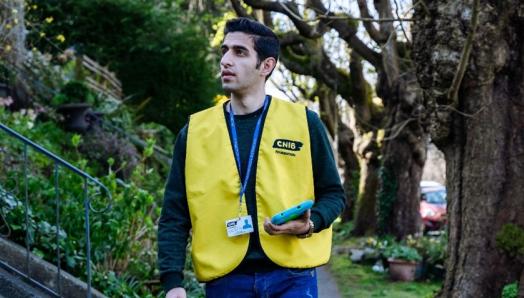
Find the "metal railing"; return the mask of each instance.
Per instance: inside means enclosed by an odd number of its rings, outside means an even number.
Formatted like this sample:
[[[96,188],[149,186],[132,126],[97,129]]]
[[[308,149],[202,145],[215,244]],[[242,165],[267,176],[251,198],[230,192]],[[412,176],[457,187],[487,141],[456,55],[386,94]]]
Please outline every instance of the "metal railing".
[[[41,289],[53,296],[61,297],[61,264],[60,235],[60,201],[59,178],[58,174],[60,168],[64,168],[79,176],[83,181],[82,197],[84,206],[85,236],[86,254],[87,297],[92,297],[91,282],[91,252],[90,229],[90,211],[94,213],[101,213],[106,211],[111,208],[112,198],[110,191],[101,183],[96,179],[66,161],[25,137],[1,123],[0,124],[0,134],[3,132],[23,144],[22,155],[23,160],[22,164],[23,170],[24,187],[25,233],[25,240],[26,258],[24,266],[25,272],[19,270],[3,261],[0,260],[0,266],[22,277],[28,282]],[[41,154],[53,162],[53,174],[52,174],[54,186],[56,230],[56,264],[57,268],[56,283],[56,288],[52,289],[31,277],[30,270],[30,240],[29,201],[28,172],[28,147]],[[108,204],[102,209],[96,210],[91,203],[91,198],[88,193],[88,186],[96,186],[106,194],[108,199]],[[7,226],[6,230],[9,234],[11,231],[5,217],[0,208],[0,225],[4,221]],[[14,196],[0,186],[0,195]]]

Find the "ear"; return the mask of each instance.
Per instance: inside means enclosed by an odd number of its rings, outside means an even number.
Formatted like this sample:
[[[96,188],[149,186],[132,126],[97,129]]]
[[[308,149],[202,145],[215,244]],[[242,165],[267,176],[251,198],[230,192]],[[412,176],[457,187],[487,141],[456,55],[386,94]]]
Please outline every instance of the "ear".
[[[262,61],[260,69],[260,74],[265,77],[271,73],[275,67],[276,66],[276,62],[275,58],[271,57],[269,57]]]

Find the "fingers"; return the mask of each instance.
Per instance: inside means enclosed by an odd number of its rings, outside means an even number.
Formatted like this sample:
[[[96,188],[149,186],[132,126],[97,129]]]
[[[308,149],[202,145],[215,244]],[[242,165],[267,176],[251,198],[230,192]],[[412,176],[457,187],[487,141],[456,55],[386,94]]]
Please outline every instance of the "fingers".
[[[284,234],[293,235],[302,234],[309,229],[310,210],[304,213],[301,217],[295,220],[292,220],[286,223],[279,225],[272,224],[268,218],[265,219],[264,224],[264,229],[268,234],[273,235],[277,235]]]
[[[268,234],[273,235],[281,234],[283,232],[279,229],[281,228],[277,225],[272,224],[269,219],[270,218],[266,218],[264,222],[264,229]]]
[[[306,211],[306,212],[300,216],[300,219],[306,222],[308,222],[311,216],[311,210],[309,209],[307,210]]]

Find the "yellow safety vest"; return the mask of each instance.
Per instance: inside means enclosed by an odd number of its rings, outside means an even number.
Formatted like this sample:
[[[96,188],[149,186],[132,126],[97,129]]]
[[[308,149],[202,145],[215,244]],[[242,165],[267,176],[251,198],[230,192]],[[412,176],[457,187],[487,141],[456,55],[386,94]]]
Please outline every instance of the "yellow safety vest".
[[[249,234],[228,238],[225,222],[239,216],[239,192],[241,185],[222,105],[218,105],[190,116],[188,129],[185,174],[186,192],[192,226],[192,256],[195,272],[199,281],[209,281],[227,274],[240,264],[248,250]],[[309,133],[305,108],[300,105],[273,98],[268,109],[260,142],[256,172],[256,193],[258,229],[261,245],[266,255],[275,263],[281,266],[291,268],[310,268],[327,263],[330,256],[332,228],[313,234],[311,238],[300,239],[294,236],[286,235],[272,236],[266,233],[263,227],[264,219],[307,199],[314,199],[314,187]],[[243,199],[242,216],[247,215],[246,203]]]

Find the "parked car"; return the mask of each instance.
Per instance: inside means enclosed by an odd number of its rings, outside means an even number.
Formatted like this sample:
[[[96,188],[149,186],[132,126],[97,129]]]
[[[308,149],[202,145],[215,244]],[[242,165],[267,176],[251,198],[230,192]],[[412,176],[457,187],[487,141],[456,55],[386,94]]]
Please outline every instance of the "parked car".
[[[421,181],[420,185],[421,191],[420,212],[424,228],[424,231],[433,231],[442,229],[446,223],[446,208],[447,204],[446,197],[446,187],[434,181]]]

